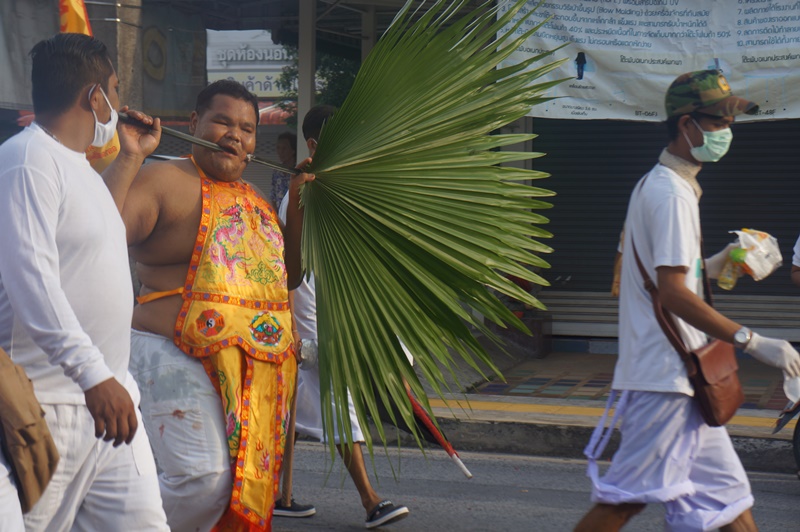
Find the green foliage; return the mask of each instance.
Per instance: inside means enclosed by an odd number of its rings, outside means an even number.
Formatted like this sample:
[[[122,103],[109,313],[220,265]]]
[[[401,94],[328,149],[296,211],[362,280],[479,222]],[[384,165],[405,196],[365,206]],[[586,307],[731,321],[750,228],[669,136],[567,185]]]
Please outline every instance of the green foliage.
[[[534,135],[491,135],[493,131],[527,114],[532,106],[548,100],[541,94],[561,81],[535,82],[565,60],[532,67],[552,51],[513,66],[499,66],[537,27],[518,36],[508,24],[526,0],[518,0],[503,14],[491,1],[461,19],[456,17],[468,0],[439,0],[420,17],[408,1],[362,66],[346,100],[322,130],[311,170],[318,177],[301,191],[305,210],[303,245],[304,266],[316,279],[323,419],[326,432],[331,435],[335,423],[350,438],[347,395],[349,389],[360,422],[378,418],[378,403],[397,405],[404,421],[414,427],[413,415],[404,386],[404,379],[428,411],[430,407],[418,377],[402,351],[401,342],[412,352],[424,378],[441,396],[447,371],[453,374],[453,356],[459,356],[481,373],[481,365],[496,373],[500,373],[470,329],[497,340],[474,312],[500,325],[526,328],[494,295],[495,291],[542,309],[540,301],[508,279],[509,274],[543,286],[547,282],[530,270],[549,267],[539,255],[553,250],[537,240],[552,236],[540,226],[548,220],[536,211],[552,206],[541,199],[554,193],[529,185],[527,181],[547,177],[543,172],[498,166],[506,162],[527,160],[543,154],[497,150],[530,139]]]
[[[352,86],[359,68],[359,63],[354,60],[333,55],[320,51],[317,55],[316,68],[317,87],[316,96],[316,103],[331,105],[338,108],[343,104]],[[292,103],[297,101],[298,57],[297,47],[286,46],[290,60],[290,65],[283,68],[282,72],[276,82],[277,86],[283,93],[284,101],[277,105],[292,115],[287,120],[287,124],[297,127],[297,107]]]

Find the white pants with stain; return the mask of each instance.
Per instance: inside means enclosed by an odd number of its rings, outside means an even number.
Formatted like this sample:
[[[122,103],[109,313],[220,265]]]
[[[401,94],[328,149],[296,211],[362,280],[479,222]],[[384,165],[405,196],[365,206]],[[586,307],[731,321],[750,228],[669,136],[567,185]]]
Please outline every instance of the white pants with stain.
[[[138,382],[142,397],[141,402],[142,415],[159,471],[158,478],[167,519],[173,532],[208,532],[222,515],[229,504],[232,488],[231,463],[226,435],[222,403],[200,361],[184,354],[168,338],[132,329],[130,371]]]

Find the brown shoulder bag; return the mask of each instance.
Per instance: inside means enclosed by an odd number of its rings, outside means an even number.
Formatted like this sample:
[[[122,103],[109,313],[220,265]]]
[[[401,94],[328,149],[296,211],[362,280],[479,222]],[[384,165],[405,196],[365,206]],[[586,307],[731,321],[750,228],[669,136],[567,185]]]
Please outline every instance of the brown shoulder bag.
[[[716,427],[725,425],[734,415],[744,401],[744,396],[738,376],[738,366],[733,345],[717,339],[693,351],[688,351],[670,314],[661,305],[657,287],[644,269],[632,240],[631,241],[636,262],[644,281],[644,285],[651,295],[651,300],[656,318],[664,333],[685,363],[688,377],[694,388],[694,397],[700,408],[704,420],[709,426]],[[706,302],[712,307],[711,291],[704,264],[703,275]]]
[[[40,498],[55,472],[59,459],[59,454],[45,420],[42,408],[35,396],[33,386],[22,367],[14,363],[6,352],[0,347],[0,438],[2,442],[2,450],[13,472],[23,513],[27,513]]]

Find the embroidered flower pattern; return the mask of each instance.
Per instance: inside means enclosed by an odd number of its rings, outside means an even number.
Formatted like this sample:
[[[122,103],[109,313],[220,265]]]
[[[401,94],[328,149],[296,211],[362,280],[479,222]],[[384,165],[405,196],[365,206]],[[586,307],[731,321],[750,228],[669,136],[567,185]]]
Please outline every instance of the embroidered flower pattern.
[[[254,269],[252,269],[247,273],[246,278],[264,285],[278,281],[278,277],[273,270],[266,265],[263,261],[259,261],[258,266]]]

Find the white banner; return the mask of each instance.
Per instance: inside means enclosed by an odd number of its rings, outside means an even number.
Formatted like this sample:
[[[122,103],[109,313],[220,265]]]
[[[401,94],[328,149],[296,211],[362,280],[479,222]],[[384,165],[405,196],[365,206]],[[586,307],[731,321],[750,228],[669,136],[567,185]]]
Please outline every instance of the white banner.
[[[683,72],[708,69],[722,69],[734,93],[760,104],[758,115],[744,116],[736,120],[799,118],[800,111],[800,0],[560,0],[544,2],[516,32],[521,35],[551,16],[550,20],[512,54],[506,64],[513,64],[566,43],[571,43],[554,55],[557,59],[568,57],[569,61],[542,80],[569,78],[546,94],[560,98],[532,108],[530,116],[567,119],[613,119],[659,121],[665,120],[664,95],[671,82]],[[539,1],[530,0],[523,11],[535,8]]]

